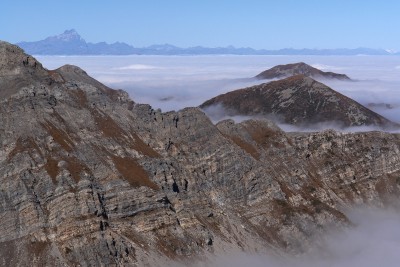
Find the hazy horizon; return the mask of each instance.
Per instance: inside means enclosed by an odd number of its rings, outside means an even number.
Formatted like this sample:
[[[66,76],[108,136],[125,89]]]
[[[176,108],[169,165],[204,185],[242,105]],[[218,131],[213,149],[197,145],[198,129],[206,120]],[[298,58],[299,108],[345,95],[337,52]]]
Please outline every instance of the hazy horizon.
[[[314,49],[351,48],[365,47],[400,51],[400,36],[393,33],[393,29],[398,28],[399,24],[397,11],[400,10],[400,1],[388,0],[383,3],[375,1],[363,1],[361,5],[358,1],[320,1],[312,0],[296,1],[292,0],[276,1],[254,0],[250,1],[210,1],[188,2],[179,0],[163,1],[133,1],[123,0],[116,2],[90,0],[86,1],[41,1],[33,2],[25,0],[12,1],[4,0],[0,5],[2,12],[0,24],[5,25],[0,33],[0,39],[13,43],[24,41],[35,41],[59,34],[68,29],[75,29],[89,42],[124,42],[137,47],[168,43],[181,47],[191,47],[199,45],[209,47],[225,47],[231,45],[238,47],[251,47],[255,49],[306,48]],[[23,18],[30,18],[29,23]]]
[[[297,51],[306,50],[310,50],[321,51],[328,50],[326,51],[335,50],[345,50],[368,49],[377,50],[382,49],[390,54],[394,54],[398,55],[399,50],[390,49],[386,49],[381,47],[369,47],[362,45],[354,47],[329,47],[331,48],[321,47],[316,48],[308,47],[299,47],[295,48],[291,47],[278,47],[271,49],[264,47],[255,48],[248,46],[236,46],[232,44],[228,44],[220,46],[206,46],[201,44],[197,44],[190,46],[179,46],[171,42],[157,43],[148,44],[145,46],[138,47],[133,44],[124,42],[125,41],[117,40],[106,44],[121,43],[125,43],[133,47],[138,48],[144,48],[154,46],[172,46],[178,48],[184,49],[200,47],[205,48],[210,48],[214,49],[219,48],[249,49],[257,51],[269,51],[292,50],[299,50]],[[44,40],[48,38],[55,37],[59,36],[71,31],[76,32],[81,38],[89,43],[96,43],[95,42],[87,41],[85,37],[80,34],[76,29],[70,28],[72,29],[66,29],[62,32],[54,33],[41,39],[31,40],[22,40],[14,43],[18,45],[18,44],[24,42],[35,42]],[[209,54],[212,55],[225,55],[223,54]],[[101,43],[105,41],[100,41],[96,42]],[[109,54],[101,55],[102,56],[106,56]],[[326,54],[330,57],[332,55]],[[323,54],[319,55],[323,57]],[[170,55],[175,55],[174,53]],[[247,55],[246,53],[242,55]],[[285,53],[281,55],[286,55]],[[49,55],[52,56],[52,54]],[[362,54],[359,55],[362,56]]]

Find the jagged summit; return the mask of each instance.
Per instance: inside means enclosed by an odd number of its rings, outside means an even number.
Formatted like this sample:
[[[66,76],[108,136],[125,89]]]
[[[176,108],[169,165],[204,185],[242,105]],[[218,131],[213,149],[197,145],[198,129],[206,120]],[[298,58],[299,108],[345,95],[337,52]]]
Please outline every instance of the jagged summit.
[[[339,74],[331,72],[324,72],[307,64],[303,62],[288,64],[282,65],[278,65],[272,68],[262,72],[254,77],[260,79],[277,79],[284,78],[295,75],[299,75],[299,74],[318,79],[330,79],[347,80],[351,80],[348,76],[344,74]]]
[[[54,36],[46,38],[48,39],[56,39],[67,42],[72,41],[84,41],[83,39],[75,29],[72,29],[64,31],[64,33]]]
[[[4,41],[0,41],[0,75],[13,75],[21,73],[28,69],[43,69],[42,64],[37,61],[36,59],[29,55],[25,54],[24,50],[17,46]]]
[[[341,126],[350,126],[371,125],[380,126],[393,125],[395,124],[376,113],[370,110],[353,100],[335,91],[329,87],[311,78],[301,74],[284,79],[237,90],[220,95],[203,103],[200,107],[206,109],[212,106],[219,105],[223,107],[229,115],[266,116],[274,116],[278,119],[286,123],[297,125],[305,125],[326,122],[333,122]]]
[[[55,70],[48,70],[39,62],[33,57],[25,53],[22,49],[15,45],[6,42],[0,41],[0,101],[7,101],[10,97],[14,96],[18,98],[32,94],[37,95],[37,94],[52,95],[58,93],[63,96],[66,96],[62,89],[74,88],[73,84],[85,84],[79,90],[86,90],[107,96],[113,99],[120,97],[124,99],[128,98],[127,93],[120,90],[114,90],[109,88],[91,77],[83,70],[77,66],[69,65],[65,65]],[[69,85],[64,85],[67,80]],[[86,85],[91,85],[90,87]]]
[[[33,57],[27,54],[19,47],[9,43],[0,41],[0,101],[18,92],[21,88],[28,87],[37,81],[43,79],[49,73],[43,68],[42,64]]]
[[[75,29],[65,31],[59,35],[51,36],[45,39],[33,42],[21,42],[17,44],[26,50],[29,53],[37,55],[97,55],[112,54],[116,55],[133,54],[137,52],[133,47],[125,43],[118,43],[108,44],[104,42],[94,43],[86,42]]]

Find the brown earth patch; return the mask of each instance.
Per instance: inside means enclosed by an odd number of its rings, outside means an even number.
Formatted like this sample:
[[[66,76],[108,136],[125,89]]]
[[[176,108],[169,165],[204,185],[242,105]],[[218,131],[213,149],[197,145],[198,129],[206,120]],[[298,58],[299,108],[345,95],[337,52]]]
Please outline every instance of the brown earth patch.
[[[68,92],[75,101],[79,106],[81,108],[82,108],[86,107],[88,102],[86,94],[84,91],[78,88],[79,89],[68,90]]]
[[[261,159],[260,158],[260,155],[256,148],[254,146],[240,138],[236,136],[232,135],[224,135],[225,137],[230,139],[231,140],[237,145],[257,160]]]
[[[75,157],[64,157],[63,160],[65,160],[67,163],[67,169],[70,173],[75,182],[78,183],[80,179],[80,174],[84,171],[85,171],[90,174],[91,174],[91,172],[89,168],[81,161]]]
[[[160,154],[153,149],[148,145],[144,143],[140,137],[135,133],[133,132],[131,132],[131,136],[132,135],[134,139],[132,148],[141,153],[144,155],[154,158],[158,158],[161,157]]]
[[[49,242],[37,241],[28,245],[28,251],[35,256],[38,257],[42,256],[46,249],[47,248],[51,245],[50,244]]]
[[[49,156],[48,155],[46,164],[44,166],[45,169],[51,178],[52,178],[53,184],[56,184],[56,178],[59,172],[58,161],[54,159]]]
[[[267,128],[263,128],[255,125],[250,125],[246,124],[245,127],[246,130],[250,135],[254,141],[263,147],[266,148],[271,145],[279,148],[283,148],[285,146],[281,143],[276,141],[279,137],[280,133],[271,129]]]
[[[12,158],[21,153],[28,152],[31,157],[32,157],[32,153],[35,149],[41,156],[43,156],[40,150],[40,149],[36,143],[33,138],[29,137],[24,139],[20,137],[17,140],[16,144],[12,151],[8,154],[7,159],[8,162],[10,162]]]
[[[129,157],[119,157],[114,155],[110,155],[113,161],[115,166],[120,174],[134,187],[138,187],[145,186],[150,188],[154,190],[160,190],[157,184],[150,180],[148,173],[137,163],[136,159]]]
[[[67,133],[53,125],[51,122],[46,120],[46,122],[41,124],[42,127],[47,130],[48,133],[53,137],[54,141],[58,143],[62,148],[68,152],[70,152],[73,150],[74,144],[72,140],[70,138]]]

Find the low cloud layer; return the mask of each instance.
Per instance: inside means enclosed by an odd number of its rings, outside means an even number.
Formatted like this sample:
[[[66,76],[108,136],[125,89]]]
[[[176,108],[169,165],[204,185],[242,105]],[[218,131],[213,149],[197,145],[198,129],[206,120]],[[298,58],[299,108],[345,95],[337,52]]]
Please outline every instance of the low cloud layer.
[[[288,266],[297,267],[352,267],[356,266],[371,267],[381,266],[390,267],[399,266],[400,258],[400,217],[400,213],[397,209],[357,208],[347,212],[347,214],[354,226],[346,229],[331,231],[325,236],[315,242],[315,246],[308,252],[304,254],[296,256],[279,257],[271,255],[264,255],[248,254],[241,252],[234,252],[214,258],[208,265],[202,263],[197,266],[230,267],[239,267],[243,266],[262,267],[284,267]]]
[[[244,115],[231,115],[236,113],[235,112],[231,112],[223,107],[221,104],[218,104],[207,107],[203,110],[212,121],[215,124],[219,122],[224,120],[231,119],[238,123],[246,120],[253,119],[267,119],[272,121],[281,129],[286,132],[317,132],[325,130],[330,129],[340,132],[348,133],[355,132],[382,131],[394,133],[400,133],[400,129],[396,127],[390,126],[384,127],[386,128],[371,125],[367,126],[358,126],[344,127],[341,123],[332,121],[328,122],[323,122],[311,124],[304,126],[294,125],[288,124],[284,122],[283,118],[276,115],[242,116]]]
[[[276,65],[298,62],[304,62],[325,71],[331,71],[346,74],[355,81],[351,82],[339,81],[322,81],[332,88],[364,105],[373,104],[389,104],[391,108],[387,108],[383,105],[368,106],[374,111],[396,122],[400,122],[400,57],[396,56],[254,56],[83,56],[73,56],[69,57],[61,56],[41,56],[37,58],[49,69],[53,69],[65,64],[72,64],[77,65],[86,70],[90,75],[113,88],[123,89],[127,91],[135,102],[149,104],[164,111],[177,110],[190,106],[196,106],[217,95],[263,82],[263,81],[248,79],[267,69]]]

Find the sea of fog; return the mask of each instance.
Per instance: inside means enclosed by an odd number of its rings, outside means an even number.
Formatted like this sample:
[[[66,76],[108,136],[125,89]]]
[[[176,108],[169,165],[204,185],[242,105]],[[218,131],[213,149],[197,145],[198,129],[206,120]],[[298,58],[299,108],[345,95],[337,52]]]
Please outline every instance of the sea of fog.
[[[400,122],[400,56],[254,56],[70,56],[66,57],[54,56],[37,56],[47,69],[54,69],[66,64],[76,65],[87,71],[90,75],[111,87],[126,90],[135,102],[151,104],[155,108],[160,108],[164,111],[176,110],[189,106],[197,106],[208,99],[222,93],[259,83],[248,79],[275,65],[299,62],[304,62],[325,71],[331,71],[346,74],[356,81],[351,82],[335,81],[323,81],[327,85],[365,105],[369,103],[382,103],[389,104],[390,108],[378,107],[374,110],[396,122]],[[261,255],[251,255],[240,253],[231,253],[214,259],[212,266],[300,266],[400,266],[400,212],[396,209],[355,209],[347,214],[355,226],[341,232],[332,232],[310,252],[295,258],[277,259]]]
[[[206,100],[222,93],[252,85],[262,82],[249,79],[262,71],[279,64],[285,64],[299,62],[304,62],[322,70],[346,74],[355,81],[350,82],[342,81],[321,81],[332,88],[364,105],[369,103],[388,104],[389,108],[385,106],[375,106],[373,110],[396,122],[400,122],[400,56],[233,56],[229,55],[213,56],[134,56],[37,56],[47,69],[54,69],[66,64],[76,65],[88,72],[88,74],[111,87],[126,90],[135,102],[151,104],[155,108],[159,108],[163,111],[177,110],[190,106],[198,106]]]

